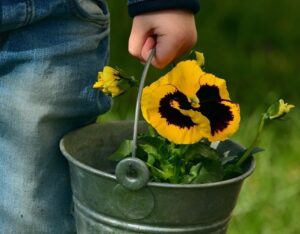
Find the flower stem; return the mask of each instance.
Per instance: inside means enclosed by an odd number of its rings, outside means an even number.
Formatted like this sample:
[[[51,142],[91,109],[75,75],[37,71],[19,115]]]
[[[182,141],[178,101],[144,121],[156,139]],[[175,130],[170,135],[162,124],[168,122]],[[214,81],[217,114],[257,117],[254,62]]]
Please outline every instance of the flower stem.
[[[265,120],[269,119],[265,112],[261,117],[260,121],[259,126],[257,130],[256,135],[252,143],[244,153],[241,157],[236,164],[237,167],[240,167],[243,163],[244,161],[248,159],[251,155],[252,150],[256,147],[260,139],[261,134],[263,130],[265,124]]]

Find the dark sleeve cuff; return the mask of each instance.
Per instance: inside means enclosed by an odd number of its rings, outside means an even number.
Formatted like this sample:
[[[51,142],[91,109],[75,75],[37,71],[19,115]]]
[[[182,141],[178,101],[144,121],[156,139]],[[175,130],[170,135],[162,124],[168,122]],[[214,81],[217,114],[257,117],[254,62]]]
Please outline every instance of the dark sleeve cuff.
[[[144,13],[156,11],[170,9],[183,9],[188,10],[194,13],[198,12],[200,8],[199,0],[145,0],[139,1],[129,0],[128,9],[129,15],[132,17]]]

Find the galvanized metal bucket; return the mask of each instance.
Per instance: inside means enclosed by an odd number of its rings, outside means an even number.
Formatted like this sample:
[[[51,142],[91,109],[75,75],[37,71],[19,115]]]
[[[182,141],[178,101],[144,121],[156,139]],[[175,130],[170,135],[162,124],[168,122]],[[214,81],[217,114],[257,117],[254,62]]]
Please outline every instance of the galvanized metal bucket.
[[[78,234],[115,233],[119,234],[140,233],[197,233],[201,234],[226,233],[227,225],[230,219],[230,215],[235,205],[244,179],[253,172],[255,165],[253,158],[241,176],[228,180],[214,183],[202,184],[170,184],[149,182],[146,186],[136,190],[127,189],[120,185],[114,174],[116,164],[107,158],[119,145],[123,139],[131,139],[133,122],[121,121],[90,125],[70,133],[63,138],[60,145],[63,154],[69,161],[77,230]],[[233,142],[229,141],[225,143],[214,144],[217,150],[230,156],[244,149]],[[139,128],[142,132],[146,125],[139,122]],[[128,176],[129,181],[139,179]]]

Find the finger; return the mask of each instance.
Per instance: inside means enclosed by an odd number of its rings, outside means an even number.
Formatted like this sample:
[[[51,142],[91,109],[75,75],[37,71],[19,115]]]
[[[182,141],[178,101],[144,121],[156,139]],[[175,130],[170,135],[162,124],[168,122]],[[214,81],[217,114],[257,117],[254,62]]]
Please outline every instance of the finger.
[[[147,60],[150,54],[152,49],[154,48],[156,43],[156,39],[152,36],[150,37],[148,37],[145,42],[142,48],[141,55],[141,56],[145,62]]]
[[[177,53],[180,49],[180,45],[178,45],[177,40],[173,37],[167,35],[163,35],[163,36],[158,37],[156,43],[156,53],[152,63],[153,65],[154,66],[158,68],[162,68],[164,67],[175,59],[178,53]]]
[[[144,60],[142,56],[142,49],[146,41],[149,36],[149,34],[148,30],[146,26],[138,23],[137,24],[135,20],[133,22],[132,28],[129,39],[128,45],[128,49],[129,53],[135,57],[136,57],[141,60]]]
[[[162,68],[164,67],[175,60],[181,56],[187,51],[188,51],[193,47],[197,40],[197,36],[193,34],[192,34],[188,37],[187,38],[185,34],[179,34],[175,35],[171,34],[161,36],[157,38],[156,47],[156,55],[154,59],[152,65],[158,68]]]

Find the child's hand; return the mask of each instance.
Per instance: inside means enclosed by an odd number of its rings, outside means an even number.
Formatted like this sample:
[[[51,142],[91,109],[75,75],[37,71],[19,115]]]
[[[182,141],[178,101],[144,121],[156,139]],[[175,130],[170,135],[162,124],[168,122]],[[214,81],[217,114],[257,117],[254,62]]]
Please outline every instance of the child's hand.
[[[134,17],[132,27],[131,34],[129,40],[129,52],[134,56],[144,62],[147,58],[152,48],[156,47],[156,54],[152,62],[152,65],[158,68],[162,68],[192,48],[197,40],[197,33],[195,24],[194,15],[190,12],[182,10],[165,10],[139,15]]]

